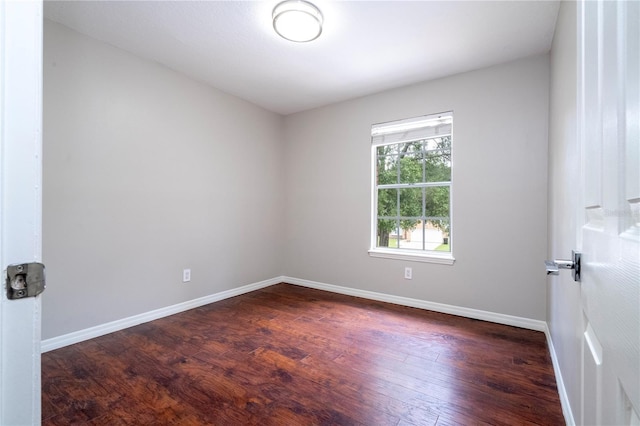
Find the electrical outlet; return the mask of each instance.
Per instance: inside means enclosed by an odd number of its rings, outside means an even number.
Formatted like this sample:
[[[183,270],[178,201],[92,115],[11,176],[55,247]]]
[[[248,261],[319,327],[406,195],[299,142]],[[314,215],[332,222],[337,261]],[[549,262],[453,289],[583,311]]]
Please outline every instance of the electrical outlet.
[[[183,272],[183,282],[189,282],[191,279],[191,270],[189,269],[184,269]]]
[[[412,279],[412,268],[410,267],[405,267],[404,276],[405,279],[410,280]]]

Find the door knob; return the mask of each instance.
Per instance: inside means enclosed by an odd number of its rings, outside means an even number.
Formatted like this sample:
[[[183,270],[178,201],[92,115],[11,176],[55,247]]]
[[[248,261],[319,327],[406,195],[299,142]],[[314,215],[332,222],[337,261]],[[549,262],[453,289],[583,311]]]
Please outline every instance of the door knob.
[[[568,269],[572,270],[572,274],[575,281],[580,282],[581,257],[581,253],[572,251],[572,260],[557,259],[553,261],[545,260],[546,271],[547,275],[559,275],[559,269]]]

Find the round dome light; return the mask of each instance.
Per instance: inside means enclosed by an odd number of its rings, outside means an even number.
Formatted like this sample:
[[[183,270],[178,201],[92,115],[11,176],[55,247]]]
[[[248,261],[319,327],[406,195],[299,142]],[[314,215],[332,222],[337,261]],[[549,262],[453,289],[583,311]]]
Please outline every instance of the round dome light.
[[[306,42],[311,41],[319,37],[322,31],[323,17],[319,9],[311,3],[303,0],[287,0],[278,4],[273,10],[273,26],[276,32],[285,39],[296,42]]]

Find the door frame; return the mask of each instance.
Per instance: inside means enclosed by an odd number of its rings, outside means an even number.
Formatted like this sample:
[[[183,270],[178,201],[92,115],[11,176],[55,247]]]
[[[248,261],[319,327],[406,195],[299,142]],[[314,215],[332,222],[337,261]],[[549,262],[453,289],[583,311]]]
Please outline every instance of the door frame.
[[[0,0],[0,265],[3,271],[0,301],[0,425],[36,425],[41,423],[41,374],[40,370],[41,296],[8,301],[5,286],[7,264],[42,261],[42,130],[43,75],[42,64],[43,40],[43,0],[15,1]]]

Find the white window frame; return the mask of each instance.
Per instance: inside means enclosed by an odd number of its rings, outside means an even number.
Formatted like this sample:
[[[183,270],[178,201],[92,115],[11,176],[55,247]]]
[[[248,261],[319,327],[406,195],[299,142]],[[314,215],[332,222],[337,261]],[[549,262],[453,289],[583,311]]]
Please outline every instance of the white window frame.
[[[378,199],[378,188],[376,176],[377,158],[377,147],[440,136],[436,134],[428,136],[433,124],[445,117],[453,117],[453,111],[408,119],[372,125],[371,161],[371,188],[372,192],[371,217],[371,233],[370,248],[368,252],[371,257],[451,265],[456,261],[453,255],[453,205],[452,201],[453,193],[453,157],[451,162],[451,180],[447,182],[436,182],[422,183],[421,186],[444,186],[448,184],[450,191],[449,220],[449,252],[443,252],[428,250],[377,247]],[[452,139],[451,154],[453,156],[453,125],[451,125],[450,135]]]

